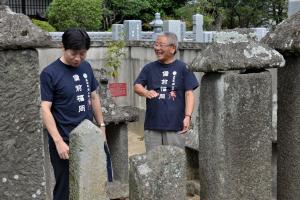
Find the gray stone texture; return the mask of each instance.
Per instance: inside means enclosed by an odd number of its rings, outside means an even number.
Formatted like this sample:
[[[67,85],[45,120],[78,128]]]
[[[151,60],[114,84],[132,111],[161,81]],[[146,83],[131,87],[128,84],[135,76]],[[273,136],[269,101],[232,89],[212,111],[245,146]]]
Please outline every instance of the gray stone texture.
[[[182,41],[183,40],[182,35],[182,25],[181,27],[182,22],[179,20],[166,20],[164,21],[163,22],[163,31],[166,32],[172,32],[176,34],[177,35],[178,41]]]
[[[272,68],[283,67],[285,63],[283,56],[275,50],[271,48],[264,44],[261,44],[253,40],[247,40],[245,36],[245,42],[229,42],[219,43],[215,43],[208,45],[206,49],[198,53],[197,57],[196,57],[189,66],[191,70],[199,72],[215,72],[220,71],[239,70],[243,70],[267,68]]]
[[[142,24],[141,20],[125,20],[123,24],[124,24],[124,29],[125,37],[124,35],[125,40],[140,40],[141,38]]]
[[[193,33],[195,38],[193,39],[197,42],[204,42],[203,29],[203,15],[197,14],[192,16],[193,22]]]
[[[107,135],[107,141],[108,145],[110,148],[110,153],[112,158],[112,162],[114,171],[114,180],[119,181],[123,183],[128,183],[128,131],[127,124],[123,123],[119,123],[121,124],[111,124],[106,127]]]
[[[201,193],[200,199],[211,200],[264,200],[271,199],[271,140],[272,112],[271,75],[267,70],[263,72],[247,74],[231,73],[208,73],[204,75],[201,82],[200,95],[200,103],[199,110],[200,114],[199,133],[199,161]]]
[[[44,164],[45,160],[45,155],[42,125],[39,108],[40,101],[39,98],[39,78],[38,53],[34,50],[4,50],[0,52],[0,100],[1,104],[0,121],[0,199],[3,200],[21,199],[19,200],[39,199],[44,200],[46,197],[46,173]]]
[[[298,0],[288,0],[288,16],[292,16],[293,15],[297,12],[300,11],[300,1]]]
[[[186,180],[185,155],[184,150],[177,147],[171,146],[160,146],[142,155],[137,155],[130,157],[130,193],[129,200],[156,200],[169,199],[184,200],[186,195]]]
[[[22,49],[40,47],[45,47],[51,43],[50,36],[49,34],[33,24],[30,19],[26,15],[20,14],[15,13],[10,10],[8,6],[0,5],[0,49]]]
[[[129,195],[129,185],[127,181],[127,183],[123,183],[119,181],[114,180],[113,182],[108,182],[107,189],[107,193],[109,197],[109,199],[123,199],[125,200]]]
[[[70,134],[70,164],[69,168],[70,172],[70,189],[69,187],[70,195],[69,200],[108,200],[106,186],[107,180],[106,159],[106,155],[104,151],[104,141],[105,139],[101,132],[102,131],[89,120],[83,120]]]
[[[6,5],[7,4],[7,0],[0,0],[0,5]]]
[[[98,91],[101,97],[102,113],[103,111],[104,119],[106,124],[115,124],[131,122],[138,121],[138,109],[134,107],[130,106],[121,106],[117,105],[111,96],[110,92],[108,90],[108,79],[104,77],[106,77],[106,70],[103,68],[99,69],[94,69],[94,73],[97,80],[99,81],[100,85],[98,88]]]
[[[278,159],[277,163],[278,167],[277,177],[278,195],[277,193],[278,200],[298,200],[300,196],[300,144],[300,134],[299,136],[300,125],[300,61],[299,57],[286,57],[287,62],[285,67],[278,70],[278,113],[277,136]]]
[[[262,41],[278,51],[282,54],[286,56],[293,55],[299,56],[300,54],[300,39],[299,35],[300,23],[300,11],[293,15],[276,26],[275,30],[268,33],[262,40]]]
[[[112,39],[115,40],[120,40],[124,39],[124,25],[122,24],[113,24],[112,27]]]

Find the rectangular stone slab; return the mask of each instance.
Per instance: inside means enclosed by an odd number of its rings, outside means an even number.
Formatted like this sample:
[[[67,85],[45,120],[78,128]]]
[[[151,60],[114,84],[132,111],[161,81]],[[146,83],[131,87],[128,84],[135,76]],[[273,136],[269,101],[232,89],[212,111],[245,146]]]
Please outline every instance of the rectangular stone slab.
[[[230,73],[211,73],[205,74],[201,82],[199,111],[200,115],[199,132],[199,167],[200,171],[201,199],[210,200],[224,199],[237,200],[262,200],[271,199],[271,113],[272,109],[271,80],[270,72],[266,72],[246,74]]]
[[[1,105],[0,120],[0,200],[14,199],[31,200],[33,199],[42,200],[46,199],[47,193],[46,174],[46,168],[51,168],[45,164],[45,152],[41,117],[39,107],[40,103],[38,54],[36,50],[6,50],[0,52],[0,101]],[[49,189],[48,195],[51,194]]]

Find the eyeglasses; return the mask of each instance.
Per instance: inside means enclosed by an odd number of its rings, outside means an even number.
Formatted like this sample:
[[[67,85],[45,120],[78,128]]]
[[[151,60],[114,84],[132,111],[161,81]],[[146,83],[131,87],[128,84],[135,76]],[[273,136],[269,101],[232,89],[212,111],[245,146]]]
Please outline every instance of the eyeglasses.
[[[160,48],[164,48],[172,45],[170,44],[162,44],[154,43],[153,47],[155,48],[159,47]]]

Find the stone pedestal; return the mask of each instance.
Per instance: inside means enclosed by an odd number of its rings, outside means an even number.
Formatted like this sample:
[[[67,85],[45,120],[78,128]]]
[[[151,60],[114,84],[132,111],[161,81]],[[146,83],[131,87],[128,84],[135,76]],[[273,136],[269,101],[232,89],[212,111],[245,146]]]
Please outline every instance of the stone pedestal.
[[[1,104],[0,121],[0,197],[1,200],[19,199],[26,200],[38,199],[43,200],[50,196],[50,191],[46,183],[46,168],[51,166],[45,167],[45,154],[48,150],[45,151],[44,144],[41,118],[39,108],[39,78],[38,53],[34,50],[4,50],[0,52],[0,100]]]
[[[278,25],[275,30],[267,34],[263,41],[273,48],[275,48],[285,56],[286,64],[284,68],[278,69],[278,93],[277,142],[278,157],[277,166],[278,164],[277,173],[277,200],[298,200],[300,195],[299,187],[300,189],[300,138],[299,134],[300,126],[300,87],[299,83],[300,73],[300,39],[297,34],[300,28],[300,12],[297,12]],[[293,2],[295,10],[300,2],[296,0],[294,1],[289,1],[289,7]]]
[[[121,124],[113,125],[109,125],[107,128],[107,141],[110,148],[110,152],[111,154],[114,172],[114,180],[123,182],[127,183],[128,181],[128,133],[127,124],[123,123]]]
[[[300,145],[300,134],[299,136],[300,124],[299,120],[300,118],[300,57],[286,57],[286,67],[278,70],[278,122],[277,126],[278,134],[277,138],[278,152],[278,190],[278,200],[295,200],[299,199],[300,193]]]
[[[148,152],[147,154],[137,155],[130,157],[130,200],[164,200],[162,199],[184,200],[186,195],[186,181],[185,154],[183,149],[173,146],[160,146]]]
[[[262,200],[271,199],[271,157],[272,149],[270,136],[272,123],[271,118],[272,105],[271,82],[271,76],[269,72],[243,74],[235,73],[211,73],[205,74],[201,82],[200,97],[199,152],[201,195],[201,199],[210,200],[222,199],[239,200],[249,200],[253,199]]]

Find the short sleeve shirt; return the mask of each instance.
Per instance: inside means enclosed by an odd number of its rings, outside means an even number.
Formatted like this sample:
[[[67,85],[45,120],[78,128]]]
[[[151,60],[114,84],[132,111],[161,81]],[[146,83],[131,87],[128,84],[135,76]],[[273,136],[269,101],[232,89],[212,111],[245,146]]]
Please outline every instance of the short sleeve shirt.
[[[41,100],[52,102],[51,111],[55,120],[58,129],[62,137],[67,140],[71,131],[85,119],[93,120],[93,116],[91,98],[91,92],[97,89],[98,83],[95,78],[91,67],[88,62],[84,61],[77,67],[68,66],[57,59],[57,60],[45,68],[40,74],[41,96]]]
[[[144,67],[135,81],[134,84],[141,84],[149,90],[154,90],[160,94],[157,98],[150,99],[146,99],[146,112],[144,128],[146,130],[175,131],[182,130],[182,126],[183,120],[185,113],[185,92],[188,90],[193,90],[197,88],[199,84],[194,74],[187,69],[186,64],[176,59],[173,63],[169,64],[163,64],[158,61],[152,62],[148,64]]]

